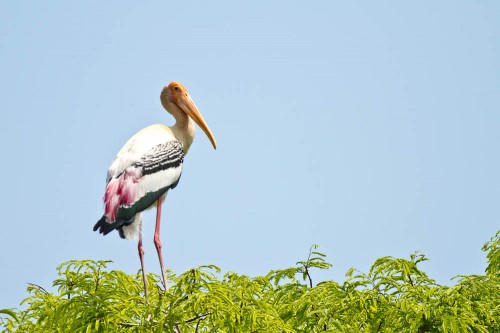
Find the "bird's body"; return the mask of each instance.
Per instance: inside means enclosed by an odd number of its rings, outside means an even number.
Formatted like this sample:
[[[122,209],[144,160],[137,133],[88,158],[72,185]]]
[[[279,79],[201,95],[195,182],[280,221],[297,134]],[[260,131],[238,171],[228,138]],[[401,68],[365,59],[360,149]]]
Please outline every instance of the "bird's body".
[[[117,228],[121,238],[136,239],[139,235],[142,211],[150,207],[168,191],[176,186],[181,176],[183,160],[185,155],[182,145],[175,137],[171,129],[164,125],[158,124],[144,128],[129,139],[117,155],[108,170],[106,191],[104,196],[105,212],[98,226],[100,232],[106,234]]]
[[[154,239],[160,262],[164,286],[167,287],[164,271],[161,251],[160,230],[160,223],[161,205],[169,189],[173,189],[177,184],[181,176],[184,157],[193,142],[195,129],[193,120],[204,130],[215,148],[216,144],[213,136],[186,90],[180,83],[173,82],[163,89],[161,96],[162,103],[166,110],[174,116],[176,123],[170,127],[160,124],[150,126],[141,130],[131,137],[118,153],[108,170],[104,200],[104,213],[101,219],[95,224],[94,229],[105,235],[116,229],[122,238],[133,239],[138,238],[139,242],[138,246],[144,282],[145,291],[147,296],[147,288],[144,270],[142,239],[142,212],[156,203],[157,215]]]

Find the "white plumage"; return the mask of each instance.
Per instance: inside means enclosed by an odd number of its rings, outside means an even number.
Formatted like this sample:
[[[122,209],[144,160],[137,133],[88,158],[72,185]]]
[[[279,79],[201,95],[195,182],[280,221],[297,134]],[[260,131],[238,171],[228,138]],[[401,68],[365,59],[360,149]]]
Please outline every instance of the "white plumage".
[[[162,124],[156,124],[144,128],[131,137],[120,150],[108,169],[106,182],[120,174],[133,163],[140,160],[142,156],[143,156],[154,147],[160,144],[172,141],[177,140],[170,128]]]

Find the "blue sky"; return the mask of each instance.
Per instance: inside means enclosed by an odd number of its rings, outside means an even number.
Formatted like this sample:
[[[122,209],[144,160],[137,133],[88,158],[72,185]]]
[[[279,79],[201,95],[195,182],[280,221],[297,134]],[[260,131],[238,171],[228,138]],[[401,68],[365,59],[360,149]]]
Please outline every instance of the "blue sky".
[[[57,265],[68,259],[113,259],[113,267],[133,274],[140,268],[135,242],[121,240],[116,233],[103,237],[91,230],[101,213],[106,170],[121,146],[138,130],[153,123],[172,124],[172,118],[163,110],[158,97],[163,86],[174,80],[184,83],[218,141],[216,152],[200,129],[186,160],[180,185],[169,194],[163,210],[162,236],[166,266],[180,272],[201,264],[212,264],[244,274],[259,275],[278,267],[286,268],[307,257],[308,248],[317,242],[334,266],[330,271],[314,273],[315,280],[342,279],[351,266],[366,272],[377,257],[388,255],[405,258],[418,249],[431,259],[422,268],[441,284],[458,274],[481,274],[487,264],[480,247],[499,229],[500,171],[500,3],[496,1],[386,1],[225,1],[66,2],[9,1],[0,3],[0,94],[2,118],[0,129],[2,189],[2,224],[0,291],[0,308],[19,306],[28,281],[49,288]],[[153,242],[154,216],[152,211],[145,216],[146,269],[160,273]]]

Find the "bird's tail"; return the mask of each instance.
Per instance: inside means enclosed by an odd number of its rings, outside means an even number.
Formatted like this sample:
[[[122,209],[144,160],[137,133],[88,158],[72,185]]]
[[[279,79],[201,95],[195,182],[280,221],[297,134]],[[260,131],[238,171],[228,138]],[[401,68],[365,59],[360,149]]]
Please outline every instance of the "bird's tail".
[[[99,230],[99,233],[106,235],[117,228],[121,238],[125,238],[130,239],[130,238],[126,236],[133,236],[130,229],[126,229],[127,233],[123,232],[123,228],[133,224],[138,224],[134,223],[138,214],[129,220],[120,220],[113,222],[106,222],[106,217],[104,214],[102,217],[93,227],[93,231]],[[140,216],[139,219],[140,221]]]

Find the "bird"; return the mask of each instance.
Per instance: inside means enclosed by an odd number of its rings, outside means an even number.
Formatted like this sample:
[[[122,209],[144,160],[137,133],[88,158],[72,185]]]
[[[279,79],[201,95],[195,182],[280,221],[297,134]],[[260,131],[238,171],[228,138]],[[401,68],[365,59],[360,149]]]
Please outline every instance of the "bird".
[[[181,176],[184,159],[194,139],[195,131],[195,123],[201,128],[210,141],[214,149],[218,147],[212,133],[184,85],[174,81],[163,88],[160,95],[161,105],[175,118],[175,124],[171,127],[161,124],[156,124],[144,128],[131,137],[120,150],[108,169],[104,199],[104,213],[92,229],[106,236],[110,231],[117,230],[121,238],[138,240],[138,252],[141,266],[146,302],[148,301],[148,292],[144,261],[144,250],[142,238],[142,212],[149,208],[156,207],[156,225],[153,239],[159,259],[164,290],[168,289],[165,273],[160,234],[161,208],[168,191],[176,187]]]

